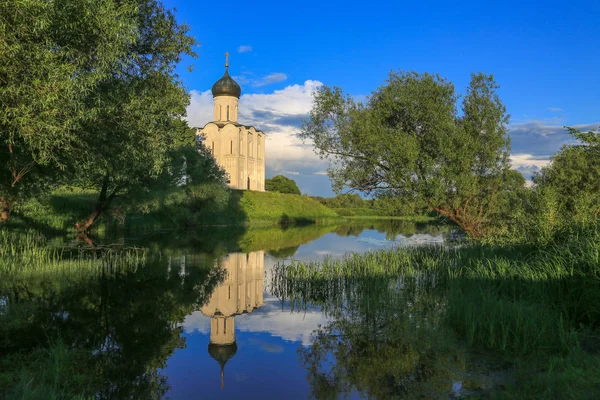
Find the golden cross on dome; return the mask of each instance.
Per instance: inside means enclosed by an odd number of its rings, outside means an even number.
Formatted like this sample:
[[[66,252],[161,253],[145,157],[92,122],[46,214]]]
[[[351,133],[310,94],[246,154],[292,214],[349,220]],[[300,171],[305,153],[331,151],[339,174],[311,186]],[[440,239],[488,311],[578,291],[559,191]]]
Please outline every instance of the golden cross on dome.
[[[229,53],[227,52],[225,53],[226,59],[226,68],[228,68],[229,64]]]

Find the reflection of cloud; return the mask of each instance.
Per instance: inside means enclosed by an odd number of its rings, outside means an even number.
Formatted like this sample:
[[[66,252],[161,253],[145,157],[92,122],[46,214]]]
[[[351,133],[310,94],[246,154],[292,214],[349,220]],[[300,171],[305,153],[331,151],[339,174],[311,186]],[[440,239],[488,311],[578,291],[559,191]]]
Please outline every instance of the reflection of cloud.
[[[328,169],[328,163],[322,160],[315,154],[311,143],[304,144],[298,137],[303,121],[308,118],[308,114],[312,106],[312,94],[322,83],[310,80],[301,85],[295,84],[269,94],[243,94],[240,99],[239,122],[246,124],[253,125],[267,133],[267,154],[266,161],[267,177],[288,171],[298,172],[294,179],[303,193],[326,195],[332,194],[329,180],[325,173],[321,174],[314,174]],[[213,119],[213,99],[210,91],[200,92],[192,90],[190,105],[187,110],[190,126],[203,126]]]
[[[186,316],[183,323],[184,332],[189,333],[199,332],[201,333],[208,334],[210,331],[210,318],[205,316],[199,311],[196,311]]]
[[[242,45],[237,48],[238,53],[242,53],[251,52],[252,50],[252,46],[248,45]]]
[[[251,313],[235,316],[236,331],[245,332],[265,332],[288,341],[300,342],[304,345],[311,345],[311,333],[320,325],[327,323],[327,319],[319,310],[308,310],[300,313],[282,310],[278,299],[265,293],[264,305]],[[186,317],[183,323],[184,332],[189,334],[196,332],[206,334],[210,333],[210,318],[205,316],[200,311],[196,311]],[[284,351],[267,342],[258,343],[265,351],[274,352]]]
[[[239,331],[258,332],[266,332],[276,337],[280,337],[285,340],[296,342],[300,342],[304,345],[311,345],[311,333],[320,326],[327,323],[327,319],[319,310],[308,310],[305,312],[299,312],[282,311],[279,301],[274,297],[265,294],[265,303],[262,307],[250,314],[245,314],[236,318],[236,327]]]
[[[254,345],[259,347],[266,352],[273,353],[282,353],[284,350],[283,346],[256,338],[252,337],[254,338],[250,338],[249,342]]]

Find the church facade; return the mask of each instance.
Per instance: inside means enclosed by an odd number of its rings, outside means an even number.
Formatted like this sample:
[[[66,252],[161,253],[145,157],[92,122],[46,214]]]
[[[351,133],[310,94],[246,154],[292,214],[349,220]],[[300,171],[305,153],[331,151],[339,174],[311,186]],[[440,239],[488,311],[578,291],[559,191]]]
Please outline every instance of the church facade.
[[[228,70],[228,54],[226,54],[225,74],[211,87],[214,101],[213,108],[213,121],[208,123],[203,128],[197,128],[197,135],[202,143],[211,151],[217,162],[227,173],[229,177],[228,186],[234,189],[265,191],[265,180],[266,134],[252,126],[243,125],[238,122],[238,104],[241,93],[241,86],[230,77]]]

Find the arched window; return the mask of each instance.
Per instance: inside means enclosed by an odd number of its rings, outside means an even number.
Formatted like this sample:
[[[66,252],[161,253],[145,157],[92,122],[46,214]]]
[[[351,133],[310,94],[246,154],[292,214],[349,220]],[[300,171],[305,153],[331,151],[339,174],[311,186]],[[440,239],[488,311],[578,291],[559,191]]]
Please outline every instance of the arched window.
[[[233,154],[233,142],[231,139],[230,144],[230,154]]]
[[[212,147],[211,152],[213,156],[215,153],[215,149],[214,140],[212,143]]]
[[[222,107],[223,106],[219,105],[219,121],[223,120],[222,119]]]
[[[229,106],[229,105],[227,105],[227,121],[231,120],[230,119]]]

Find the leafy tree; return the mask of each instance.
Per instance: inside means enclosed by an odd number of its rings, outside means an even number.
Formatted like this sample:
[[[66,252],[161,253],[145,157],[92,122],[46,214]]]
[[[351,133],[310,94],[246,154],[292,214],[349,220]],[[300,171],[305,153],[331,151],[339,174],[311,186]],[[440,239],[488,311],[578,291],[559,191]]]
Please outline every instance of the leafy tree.
[[[581,132],[573,128],[567,128],[569,132],[579,143],[572,145],[566,145],[552,157],[552,163],[534,175],[533,179],[537,190],[551,188],[556,194],[558,205],[566,216],[582,222],[587,219],[600,215],[600,131]]]
[[[479,238],[488,233],[491,216],[497,209],[508,168],[509,142],[506,125],[508,121],[505,108],[497,94],[498,86],[491,75],[474,74],[462,103],[462,116],[458,115],[457,97],[452,83],[436,75],[407,72],[392,72],[387,82],[375,91],[366,104],[356,102],[339,88],[321,87],[316,91],[309,121],[303,127],[302,138],[313,140],[317,154],[333,162],[335,166],[329,172],[336,192],[345,187],[374,194],[398,197],[420,209],[434,210],[455,222],[474,238]]]
[[[195,40],[187,35],[188,27],[177,23],[174,15],[156,0],[140,0],[137,15],[138,34],[135,41],[129,45],[127,56],[121,60],[120,68],[113,71],[112,76],[101,84],[96,92],[89,96],[88,105],[95,104],[95,113],[87,120],[81,136],[82,156],[73,161],[78,184],[83,187],[97,189],[100,193],[93,210],[89,216],[75,225],[80,233],[87,231],[110,205],[115,196],[145,187],[154,179],[158,178],[170,162],[169,156],[171,151],[179,147],[189,130],[182,121],[189,98],[173,70],[183,54],[195,56],[192,50]]]
[[[2,209],[0,221],[6,220],[20,196],[38,193],[50,184],[55,176],[53,168],[65,169],[70,158],[81,151],[80,141],[81,123],[90,115],[85,105],[86,99],[99,83],[109,77],[136,37],[136,14],[137,2],[110,0],[103,1],[81,0],[50,1],[42,0],[0,1],[0,105],[0,203]]]
[[[290,179],[283,175],[277,175],[272,178],[265,180],[265,185],[266,191],[294,194],[300,195],[301,193],[299,189],[294,180]]]

